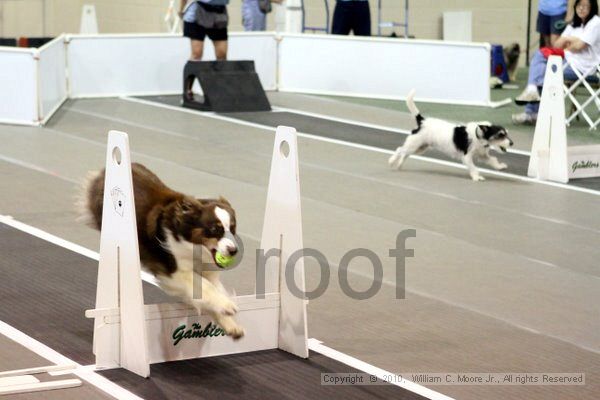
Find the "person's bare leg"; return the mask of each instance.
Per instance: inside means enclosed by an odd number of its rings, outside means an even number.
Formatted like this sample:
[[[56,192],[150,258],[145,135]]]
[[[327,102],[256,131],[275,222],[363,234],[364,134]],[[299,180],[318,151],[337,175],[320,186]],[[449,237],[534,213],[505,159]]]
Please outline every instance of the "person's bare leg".
[[[202,57],[203,53],[203,47],[204,41],[192,39],[190,40],[191,46],[191,55],[190,60],[193,61],[200,61]]]
[[[551,35],[543,34],[542,33],[541,38],[543,42],[543,47],[550,47],[552,46],[551,41]]]
[[[190,41],[191,45],[191,52],[190,61],[200,61],[202,57],[203,53],[203,46],[204,42],[203,41],[191,39]],[[188,97],[193,97],[192,88],[194,80],[192,78],[186,82],[186,89]]]
[[[558,39],[561,36],[557,34],[551,34],[550,37],[550,45],[551,47],[555,47],[555,44]]]
[[[213,41],[213,43],[215,50],[216,59],[219,60],[226,60],[227,58],[228,42],[227,40],[221,40],[217,41]]]

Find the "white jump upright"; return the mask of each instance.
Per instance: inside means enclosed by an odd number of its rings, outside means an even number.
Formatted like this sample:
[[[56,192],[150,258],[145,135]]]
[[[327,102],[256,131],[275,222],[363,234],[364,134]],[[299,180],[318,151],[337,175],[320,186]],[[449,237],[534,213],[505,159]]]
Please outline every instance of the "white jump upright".
[[[528,176],[541,179],[567,183],[570,179],[600,176],[600,145],[580,146],[568,147],[565,114],[563,72],[562,58],[558,56],[550,56],[546,68],[544,83],[528,168]]]
[[[279,127],[276,132],[261,245],[265,251],[272,249],[279,250],[279,255],[269,257],[266,262],[265,289],[264,295],[237,296],[235,300],[240,310],[235,317],[245,329],[245,337],[236,341],[224,335],[223,331],[206,315],[198,315],[193,307],[182,303],[168,303],[144,305],[136,225],[130,158],[127,134],[113,131],[109,132],[106,166],[105,188],[96,309],[86,311],[86,317],[95,318],[94,337],[94,351],[97,369],[122,367],[144,377],[149,377],[151,363],[280,348],[304,358],[308,357],[308,343],[306,319],[306,304],[302,296],[294,297],[284,280],[288,258],[297,250],[302,248],[302,233],[296,133],[293,128]],[[304,269],[301,258],[292,269],[297,289],[304,291]]]
[[[146,377],[150,374],[147,350],[147,335],[144,314],[144,306],[135,209],[128,135],[122,132],[110,131],[108,137],[104,189],[102,223],[96,301],[96,309],[118,309],[121,316],[121,328],[116,337],[114,332],[101,328],[107,322],[100,319],[95,319],[94,351],[97,357],[96,364],[103,367],[119,365],[139,375]]]
[[[96,35],[99,33],[98,28],[95,5],[91,4],[84,4],[82,7],[82,12],[80,22],[80,34]]]
[[[300,191],[296,129],[280,126],[277,130],[273,152],[266,207],[260,248],[267,253],[271,249],[279,249],[281,253],[280,257],[268,257],[265,266],[265,292],[280,292],[281,310],[279,324],[279,348],[304,358],[308,358],[306,303],[304,299],[290,292],[290,288],[292,284],[303,293],[305,292],[305,281],[303,257],[295,258],[295,265],[286,265],[290,257],[303,249]],[[293,273],[293,283],[286,281],[285,271],[289,268]]]

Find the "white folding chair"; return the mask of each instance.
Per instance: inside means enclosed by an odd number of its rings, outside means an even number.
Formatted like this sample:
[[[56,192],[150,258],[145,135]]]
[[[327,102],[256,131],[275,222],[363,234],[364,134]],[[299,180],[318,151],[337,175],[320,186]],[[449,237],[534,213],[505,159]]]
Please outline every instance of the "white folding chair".
[[[595,130],[600,123],[600,117],[594,121],[592,119],[586,111],[585,108],[593,102],[600,113],[600,88],[595,89],[591,86],[595,84],[597,85],[600,80],[600,65],[598,65],[585,74],[583,74],[576,69],[569,61],[565,61],[565,64],[569,66],[578,78],[575,82],[565,82],[564,86],[565,94],[565,98],[568,98],[573,105],[572,113],[566,118],[566,125],[569,126],[574,119],[581,115],[589,125],[591,130]],[[582,103],[580,103],[575,96],[575,90],[581,86],[587,90],[589,97]]]

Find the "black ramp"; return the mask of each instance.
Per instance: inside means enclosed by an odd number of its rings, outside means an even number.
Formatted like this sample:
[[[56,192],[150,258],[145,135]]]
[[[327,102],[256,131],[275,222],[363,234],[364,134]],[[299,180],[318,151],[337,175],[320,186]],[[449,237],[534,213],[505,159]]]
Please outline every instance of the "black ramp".
[[[208,110],[219,112],[266,111],[270,111],[271,107],[255,70],[253,61],[210,61],[204,62],[188,61],[184,68],[184,87],[183,106],[204,111]],[[186,97],[186,83],[194,78],[198,79],[204,95],[204,103]]]
[[[81,255],[0,223],[0,320],[12,326],[82,365],[94,364],[92,345],[93,335],[93,320],[85,318],[84,311],[94,307],[96,290],[97,262]],[[156,364],[151,366],[151,378],[145,379],[122,369],[103,371],[104,376],[147,399],[305,399],[337,398],[342,399],[424,399],[422,397],[393,385],[362,386],[321,386],[321,373],[335,372],[341,373],[358,371],[319,354],[311,353],[310,359],[304,360],[278,350],[272,350],[234,355]],[[157,287],[144,283],[145,303],[161,302],[169,300]]]

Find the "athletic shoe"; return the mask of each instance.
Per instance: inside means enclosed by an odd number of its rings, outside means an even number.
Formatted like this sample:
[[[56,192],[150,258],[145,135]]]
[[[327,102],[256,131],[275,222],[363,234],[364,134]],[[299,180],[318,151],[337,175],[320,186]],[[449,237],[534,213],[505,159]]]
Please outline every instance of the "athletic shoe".
[[[537,120],[537,114],[533,114],[522,112],[524,113],[514,114],[512,116],[512,120],[514,124],[519,125],[535,125],[535,124]]]
[[[497,89],[502,88],[502,87],[504,83],[501,79],[496,76],[492,76],[490,79],[490,88],[495,89]]]
[[[534,92],[525,90],[519,96],[515,98],[515,103],[519,105],[525,105],[531,103],[539,103],[541,99],[537,91]]]

